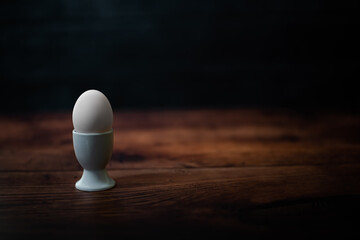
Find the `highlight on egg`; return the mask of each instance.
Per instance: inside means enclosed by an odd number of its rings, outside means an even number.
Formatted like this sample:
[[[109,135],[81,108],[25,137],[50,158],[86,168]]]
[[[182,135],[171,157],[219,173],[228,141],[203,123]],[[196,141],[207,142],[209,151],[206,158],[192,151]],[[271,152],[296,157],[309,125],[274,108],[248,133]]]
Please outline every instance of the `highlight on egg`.
[[[103,133],[111,130],[113,122],[113,111],[110,103],[107,98],[104,94],[97,90],[88,90],[79,96],[74,106],[72,116],[73,125],[76,132],[85,133]]]

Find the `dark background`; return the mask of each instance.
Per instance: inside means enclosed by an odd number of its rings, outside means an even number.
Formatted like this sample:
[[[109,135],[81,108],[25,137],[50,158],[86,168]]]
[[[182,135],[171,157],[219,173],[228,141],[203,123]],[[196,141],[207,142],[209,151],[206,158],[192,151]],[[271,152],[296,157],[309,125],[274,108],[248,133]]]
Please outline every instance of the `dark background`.
[[[52,1],[42,0],[38,1],[0,1],[0,27],[0,106],[2,112],[45,111],[71,110],[78,96],[87,89],[95,88],[107,95],[114,108],[131,109],[221,107],[283,107],[297,109],[325,109],[357,112],[359,107],[359,95],[354,83],[359,80],[359,7],[357,1],[349,2],[339,1],[335,2],[307,0],[301,1],[193,1],[183,0],[143,1],[131,0],[121,1],[109,0],[87,1],[57,0]]]

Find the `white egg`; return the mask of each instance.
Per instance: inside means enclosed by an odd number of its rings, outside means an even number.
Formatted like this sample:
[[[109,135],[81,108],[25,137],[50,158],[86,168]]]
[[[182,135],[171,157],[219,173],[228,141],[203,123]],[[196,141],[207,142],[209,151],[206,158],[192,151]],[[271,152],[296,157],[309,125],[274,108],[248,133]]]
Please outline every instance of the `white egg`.
[[[89,90],[80,95],[75,104],[73,109],[72,118],[75,131],[83,133],[101,133],[106,132],[112,129],[113,117],[113,113],[111,105],[105,95],[99,91],[95,90]]]

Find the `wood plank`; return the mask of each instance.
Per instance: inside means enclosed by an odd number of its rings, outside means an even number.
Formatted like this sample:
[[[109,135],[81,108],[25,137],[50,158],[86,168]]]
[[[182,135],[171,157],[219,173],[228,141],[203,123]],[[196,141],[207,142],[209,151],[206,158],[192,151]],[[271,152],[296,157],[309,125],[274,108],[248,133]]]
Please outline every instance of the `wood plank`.
[[[115,114],[115,144],[112,160],[109,165],[109,169],[170,168],[265,166],[316,164],[337,164],[357,162],[360,156],[360,129],[358,116],[336,115],[323,115],[307,116],[295,115],[288,112],[281,112],[269,113],[265,111],[245,110],[212,110],[200,111],[129,112],[119,112]],[[61,114],[51,114],[5,117],[0,118],[0,126],[3,133],[0,137],[0,171],[10,171],[77,170],[81,169],[74,156],[71,137],[72,125],[70,112]]]
[[[303,225],[302,230],[308,230],[318,226],[322,232],[333,222],[342,223],[336,217],[343,216],[337,211],[349,209],[344,204],[355,206],[354,202],[360,195],[360,165],[345,165],[339,166],[304,166],[231,168],[181,169],[111,170],[110,174],[117,182],[117,187],[108,191],[91,193],[81,192],[74,188],[74,183],[80,176],[82,172],[22,172],[2,173],[0,180],[1,185],[0,206],[0,232],[14,234],[17,229],[25,229],[24,233],[30,235],[45,232],[54,233],[46,227],[62,226],[75,234],[88,234],[85,229],[99,225],[104,228],[97,231],[98,233],[113,234],[119,231],[132,234],[126,230],[135,228],[161,232],[162,227],[182,226],[187,234],[205,229],[212,229],[213,233],[220,233],[226,231],[233,233],[240,231],[244,234],[256,232],[260,234],[269,234],[274,228],[272,220],[276,220],[275,227],[279,227],[284,224],[295,231],[300,231],[296,224],[300,221]],[[311,217],[324,218],[315,215],[318,211],[321,216],[322,211],[330,211],[330,218],[320,223],[309,221],[309,225],[303,224]],[[360,213],[355,207],[352,215]],[[286,222],[289,215],[292,222]],[[141,222],[142,226],[135,227]]]

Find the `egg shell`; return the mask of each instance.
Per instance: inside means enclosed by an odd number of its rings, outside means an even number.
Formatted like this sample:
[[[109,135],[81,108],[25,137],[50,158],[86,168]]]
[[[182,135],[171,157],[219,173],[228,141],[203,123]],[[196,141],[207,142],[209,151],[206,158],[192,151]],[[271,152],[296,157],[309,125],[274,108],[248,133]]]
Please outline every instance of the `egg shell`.
[[[110,103],[107,98],[104,94],[97,90],[89,90],[80,95],[75,104],[73,109],[72,118],[75,131],[82,133],[101,133],[106,132],[112,129],[113,117],[113,111]]]

